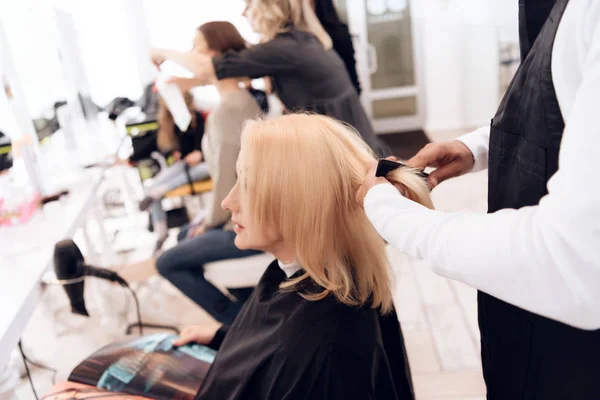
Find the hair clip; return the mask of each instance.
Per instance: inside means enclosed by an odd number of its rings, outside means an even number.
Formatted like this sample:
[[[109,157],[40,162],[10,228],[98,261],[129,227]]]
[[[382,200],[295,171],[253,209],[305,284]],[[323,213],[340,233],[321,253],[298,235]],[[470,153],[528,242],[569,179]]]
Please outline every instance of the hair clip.
[[[388,173],[394,170],[403,167],[412,168],[400,162],[393,161],[386,159],[380,159],[377,166],[376,173],[375,172],[376,177],[386,177]],[[416,170],[417,175],[424,179],[428,178],[429,174],[424,172],[423,170]]]

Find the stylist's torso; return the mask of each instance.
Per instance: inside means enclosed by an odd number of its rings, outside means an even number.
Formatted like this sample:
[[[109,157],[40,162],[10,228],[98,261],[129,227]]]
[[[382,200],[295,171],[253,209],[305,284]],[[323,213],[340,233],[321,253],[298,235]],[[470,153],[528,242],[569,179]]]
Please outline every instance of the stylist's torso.
[[[299,30],[292,27],[287,31],[279,34],[273,39],[268,42],[257,45],[239,53],[229,52],[222,56],[214,59],[215,72],[219,79],[231,77],[247,76],[254,78],[268,76],[272,78],[273,88],[284,104],[290,110],[311,108],[317,104],[333,100],[345,94],[353,87],[344,64],[335,51],[324,49],[322,43],[312,33]]]
[[[271,76],[273,88],[289,112],[307,111],[333,117],[347,123],[356,129],[370,146],[380,154],[390,153],[386,145],[378,139],[343,62],[333,49],[326,50],[314,34],[290,27],[288,31],[279,34],[268,42],[253,46],[240,52],[227,52],[222,56],[213,58],[213,65],[218,79],[248,76],[252,78]]]

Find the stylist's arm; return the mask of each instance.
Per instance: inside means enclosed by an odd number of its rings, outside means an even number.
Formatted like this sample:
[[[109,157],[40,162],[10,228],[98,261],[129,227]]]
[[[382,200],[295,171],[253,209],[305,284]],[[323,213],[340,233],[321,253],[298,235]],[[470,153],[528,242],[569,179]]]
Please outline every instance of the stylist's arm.
[[[426,260],[436,274],[462,282],[511,304],[540,315],[583,329],[600,329],[600,254],[598,250],[600,235],[600,185],[593,184],[594,170],[580,167],[595,165],[600,142],[594,111],[590,109],[592,92],[582,90],[582,95],[575,104],[571,119],[566,126],[561,151],[561,166],[548,185],[549,192],[538,205],[516,209],[506,209],[490,214],[467,212],[444,212],[431,210],[401,195],[397,189],[383,179],[375,177],[375,167],[369,170],[357,195],[357,201],[362,202],[367,216],[380,235],[391,245],[410,256]],[[419,152],[409,163],[417,168],[430,164],[439,168],[431,174],[431,187],[450,177],[460,175],[487,163],[487,143],[490,129],[483,129],[460,138],[461,142],[455,141],[431,145]],[[600,88],[600,75],[597,75],[595,84]]]
[[[166,49],[152,49],[150,55],[153,63],[158,67],[167,60],[170,60],[186,68],[194,74],[194,85],[199,86],[211,84],[216,81],[215,69],[214,69],[212,57],[194,52],[184,52]]]
[[[429,167],[433,167],[437,168],[428,176],[428,184],[433,188],[445,180],[465,174],[473,170],[475,159],[474,155],[466,144],[459,140],[453,140],[448,142],[432,143],[428,144],[413,157],[409,160],[407,164],[412,167],[422,169]],[[369,190],[376,185],[389,183],[385,178],[374,176],[378,165],[375,163],[371,167],[365,177],[364,181],[357,194],[357,201],[362,204]],[[388,159],[394,159],[394,157],[388,157]]]

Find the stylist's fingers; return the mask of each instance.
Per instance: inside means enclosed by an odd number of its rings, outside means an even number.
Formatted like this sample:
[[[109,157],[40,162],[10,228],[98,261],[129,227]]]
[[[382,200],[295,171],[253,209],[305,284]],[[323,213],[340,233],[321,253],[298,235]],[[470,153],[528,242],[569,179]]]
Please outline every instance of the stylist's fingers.
[[[458,176],[462,174],[462,169],[460,164],[458,161],[454,161],[435,170],[430,173],[428,180],[429,185],[433,188],[442,182],[448,179]]]
[[[428,144],[422,149],[413,157],[406,163],[413,168],[418,168],[422,169],[431,166],[435,166],[446,156],[446,152],[445,147],[442,143]]]

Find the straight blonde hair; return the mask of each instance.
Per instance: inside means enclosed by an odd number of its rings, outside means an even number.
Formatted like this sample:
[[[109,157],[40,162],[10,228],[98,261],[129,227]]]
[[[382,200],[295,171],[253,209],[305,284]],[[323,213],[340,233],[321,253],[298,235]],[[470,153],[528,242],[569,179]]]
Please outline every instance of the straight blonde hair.
[[[332,40],[321,24],[312,7],[309,0],[247,0],[248,7],[252,9],[254,17],[254,21],[253,25],[258,32],[271,40],[278,34],[288,30],[290,24],[299,29],[313,33],[319,40],[326,51],[332,48]]]
[[[332,294],[341,302],[351,306],[368,305],[384,313],[392,310],[391,278],[384,242],[369,221],[356,196],[366,173],[375,160],[374,154],[356,132],[340,122],[325,116],[302,114],[292,114],[273,119],[247,121],[242,134],[242,151],[239,162],[249,199],[251,216],[258,226],[277,230],[285,244],[293,246],[298,261],[305,271],[304,275],[281,284],[283,289],[292,289],[308,277],[324,290],[316,294],[302,294],[308,300],[318,300]],[[393,179],[410,193],[420,203],[431,206],[427,184],[411,169],[393,171]]]

